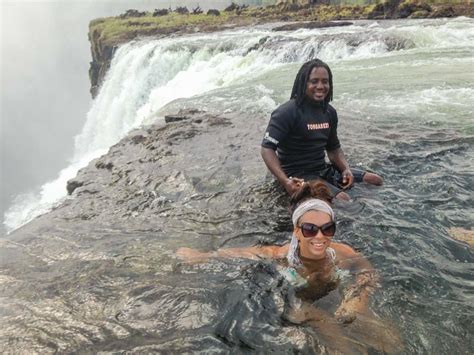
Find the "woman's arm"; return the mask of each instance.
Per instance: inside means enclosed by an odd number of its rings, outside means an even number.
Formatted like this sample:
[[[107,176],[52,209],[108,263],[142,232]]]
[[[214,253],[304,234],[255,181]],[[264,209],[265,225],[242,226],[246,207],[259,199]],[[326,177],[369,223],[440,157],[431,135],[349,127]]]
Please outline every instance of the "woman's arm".
[[[348,287],[344,295],[344,299],[336,312],[336,316],[341,317],[343,321],[353,321],[357,315],[367,313],[369,298],[377,284],[378,279],[375,271],[371,263],[362,255],[346,245],[338,243],[333,243],[333,247],[336,251],[338,266],[356,273],[356,278],[354,283]]]
[[[236,248],[218,249],[217,251],[209,252],[201,252],[194,249],[184,247],[177,250],[176,255],[182,259],[191,262],[203,262],[210,258],[215,258],[219,257],[228,258],[235,258],[258,259],[264,258],[271,259],[276,259],[285,257],[288,251],[288,244],[283,246],[256,246],[240,248]]]

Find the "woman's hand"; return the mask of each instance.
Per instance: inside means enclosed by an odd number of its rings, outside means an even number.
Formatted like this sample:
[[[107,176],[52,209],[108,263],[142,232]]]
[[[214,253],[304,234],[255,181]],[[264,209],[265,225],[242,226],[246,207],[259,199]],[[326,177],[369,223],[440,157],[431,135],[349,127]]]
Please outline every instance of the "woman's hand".
[[[366,290],[358,290],[357,288],[352,290],[356,292],[347,292],[345,297],[336,311],[335,316],[338,321],[344,324],[348,324],[353,322],[357,317],[359,315],[367,313],[368,299],[368,295]]]
[[[353,322],[357,318],[357,314],[352,310],[343,302],[338,308],[334,314],[337,321],[343,324],[349,324]]]
[[[176,251],[176,256],[186,262],[193,263],[206,262],[209,258],[211,255],[211,253],[203,252],[190,248],[184,247],[180,248]]]

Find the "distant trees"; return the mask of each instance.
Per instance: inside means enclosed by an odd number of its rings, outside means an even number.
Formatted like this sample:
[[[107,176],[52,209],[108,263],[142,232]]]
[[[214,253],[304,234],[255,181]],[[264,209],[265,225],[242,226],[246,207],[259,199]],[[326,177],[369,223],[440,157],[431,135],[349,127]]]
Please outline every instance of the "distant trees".
[[[292,6],[296,5],[297,6],[305,6],[319,4],[330,4],[331,0],[277,0],[276,6],[277,5],[287,5]]]
[[[165,16],[173,12],[182,15],[190,14],[196,15],[201,14],[204,12],[199,5],[190,11],[186,6],[177,6],[174,10],[170,8],[168,9],[156,9],[150,14],[154,17]],[[146,12],[141,12],[135,9],[131,9],[118,16],[123,19],[128,18],[144,17],[150,15]],[[212,15],[217,16],[221,15],[219,11],[215,9],[211,9],[207,11],[207,15]],[[237,10],[246,8],[248,5],[236,5],[232,2],[231,4],[232,8]]]

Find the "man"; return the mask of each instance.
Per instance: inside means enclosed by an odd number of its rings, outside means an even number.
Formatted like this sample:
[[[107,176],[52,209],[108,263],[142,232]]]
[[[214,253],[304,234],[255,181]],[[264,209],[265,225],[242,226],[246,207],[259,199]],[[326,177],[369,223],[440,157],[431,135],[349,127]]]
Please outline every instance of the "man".
[[[365,182],[376,185],[382,185],[383,179],[377,174],[354,169],[350,169],[341,147],[337,134],[337,127],[338,119],[336,110],[329,104],[333,96],[332,74],[328,65],[319,59],[315,59],[303,64],[296,76],[290,100],[279,107],[273,112],[262,143],[261,153],[264,161],[270,171],[290,195],[300,189],[305,180],[321,179],[328,184],[336,198],[350,200],[349,195],[343,191],[350,188],[354,182]],[[332,164],[328,165],[325,161],[325,151]]]

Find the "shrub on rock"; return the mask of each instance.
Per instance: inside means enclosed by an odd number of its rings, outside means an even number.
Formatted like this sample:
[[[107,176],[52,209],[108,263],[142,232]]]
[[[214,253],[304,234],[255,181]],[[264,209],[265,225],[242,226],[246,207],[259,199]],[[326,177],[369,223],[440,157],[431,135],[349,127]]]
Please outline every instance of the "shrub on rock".
[[[169,14],[169,10],[167,9],[155,9],[155,10],[152,15],[154,17],[165,16]]]
[[[202,14],[203,12],[199,5],[197,7],[193,9],[193,14]]]
[[[146,12],[141,12],[137,10],[133,9],[129,9],[124,13],[118,16],[121,18],[139,17],[141,17],[146,16]]]
[[[209,9],[207,13],[207,15],[209,15],[220,16],[220,12],[216,9]]]
[[[189,11],[186,6],[182,6],[184,7],[177,7],[174,11],[179,14],[188,14],[189,12]]]

